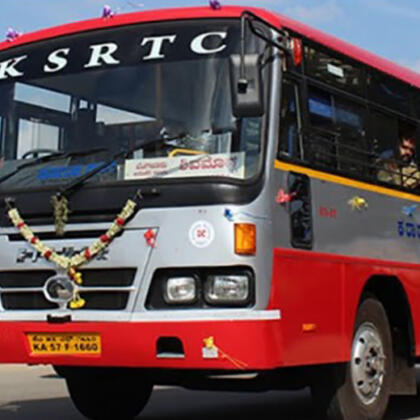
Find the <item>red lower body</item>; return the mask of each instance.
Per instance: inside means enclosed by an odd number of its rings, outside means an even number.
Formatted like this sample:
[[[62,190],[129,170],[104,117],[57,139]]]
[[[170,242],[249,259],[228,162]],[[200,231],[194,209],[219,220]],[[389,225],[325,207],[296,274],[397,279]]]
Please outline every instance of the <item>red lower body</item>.
[[[406,293],[413,319],[415,339],[420,335],[420,311],[414,310],[420,300],[419,265],[372,260],[293,250],[276,250],[274,252],[272,287],[268,310],[281,311],[281,319],[236,320],[147,322],[76,322],[60,325],[44,323],[16,322],[0,322],[0,363],[13,363],[136,367],[190,369],[226,369],[267,370],[281,367],[343,362],[349,360],[356,312],[364,286],[372,275],[392,276],[399,278]],[[32,354],[26,333],[100,333],[102,341],[102,353],[98,356],[40,356]],[[176,337],[183,343],[184,358],[173,358],[157,357],[157,342],[160,337]],[[204,338],[214,337],[214,343],[219,349],[217,357],[205,358],[203,354]],[[419,343],[416,339],[416,355],[420,350]]]
[[[0,363],[17,363],[40,364],[106,366],[158,368],[197,369],[235,369],[258,370],[271,369],[281,365],[280,320],[263,321],[220,321],[202,322],[198,321],[168,322],[132,322],[82,323],[76,322],[60,325],[44,323],[16,322],[0,322]],[[32,354],[27,337],[28,333],[63,333],[97,333],[101,334],[102,348],[101,356],[40,356]],[[185,358],[158,358],[156,344],[159,337],[176,337],[183,343]],[[219,349],[217,358],[207,359],[203,357],[204,338],[214,337],[214,344]]]

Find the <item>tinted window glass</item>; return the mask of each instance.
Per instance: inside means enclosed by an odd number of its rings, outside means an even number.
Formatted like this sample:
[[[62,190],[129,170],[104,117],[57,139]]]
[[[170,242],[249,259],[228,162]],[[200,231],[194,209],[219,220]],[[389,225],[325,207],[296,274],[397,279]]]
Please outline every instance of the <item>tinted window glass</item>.
[[[282,100],[280,126],[280,135],[279,154],[280,156],[299,157],[299,136],[298,113],[297,114],[298,106],[297,85],[286,80],[282,89]]]
[[[398,137],[398,121],[396,117],[378,112],[374,112],[372,115],[372,128],[373,150],[376,157],[385,157],[386,154],[393,154],[397,143]]]
[[[318,79],[335,85],[347,90],[351,90],[359,93],[363,93],[363,69],[356,66],[341,57],[331,55],[308,46],[305,46],[306,70],[307,74]]]
[[[314,87],[309,87],[308,94],[308,108],[312,125],[327,128],[331,130],[341,130],[347,128],[347,129],[362,132],[364,128],[364,109],[358,105],[357,105],[330,93]]]
[[[314,87],[309,87],[308,94],[308,106],[311,128],[305,135],[305,158],[318,166],[322,166],[361,176],[368,171],[370,156],[364,130],[365,120],[365,109],[361,106],[341,97]]]
[[[55,187],[87,173],[119,152],[137,147],[136,152],[122,157],[105,171],[90,179],[94,185],[117,181],[142,181],[152,178],[157,182],[164,178],[182,179],[189,177],[225,176],[238,179],[253,177],[262,166],[262,118],[235,118],[232,111],[229,74],[229,57],[239,49],[239,21],[218,20],[199,22],[179,22],[132,25],[59,37],[2,51],[0,61],[5,64],[14,59],[15,67],[0,80],[0,116],[5,120],[5,128],[0,133],[3,163],[0,167],[1,176],[11,173],[20,165],[23,158],[31,159],[52,151],[67,153],[95,149],[104,149],[101,153],[84,154],[77,153],[70,159],[52,160],[41,165],[28,166],[2,183],[4,189],[43,187]],[[246,42],[246,52],[261,53],[266,44],[249,32]],[[163,44],[158,60],[150,42],[153,36],[166,36],[173,33],[174,41]],[[98,50],[100,45],[112,45],[113,52]],[[54,54],[65,50],[69,53],[60,55],[60,61]],[[199,41],[200,48],[191,46]]]
[[[415,116],[419,119],[420,119],[420,90],[418,89],[412,89],[412,90],[411,94],[413,103]]]
[[[405,114],[410,114],[410,92],[407,85],[378,72],[372,72],[370,77],[369,86],[369,96],[372,101],[376,102]]]
[[[311,248],[313,241],[312,212],[310,180],[308,176],[291,172],[288,179],[289,188],[289,192],[296,197],[290,202],[290,214],[292,242],[293,247],[300,248]]]

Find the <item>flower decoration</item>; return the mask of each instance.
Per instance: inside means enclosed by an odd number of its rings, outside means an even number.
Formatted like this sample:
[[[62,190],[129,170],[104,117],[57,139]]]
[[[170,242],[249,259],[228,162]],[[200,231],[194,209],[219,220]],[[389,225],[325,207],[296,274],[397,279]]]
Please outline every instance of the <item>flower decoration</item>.
[[[153,248],[156,248],[156,234],[153,229],[148,229],[145,233],[144,235],[147,245]]]
[[[367,200],[362,197],[356,196],[354,197],[348,201],[348,203],[352,210],[357,210],[361,211],[363,210],[367,210],[368,206]]]
[[[276,202],[279,204],[283,205],[287,203],[289,203],[296,197],[297,193],[295,192],[291,193],[287,193],[282,189],[280,189],[277,194],[276,198]]]
[[[409,217],[413,217],[414,214],[418,207],[418,205],[412,205],[408,206],[404,206],[402,209],[402,213],[405,215]]]
[[[204,338],[203,341],[204,348],[207,350],[216,350],[215,355],[220,353],[221,357],[225,359],[231,363],[234,367],[240,370],[245,370],[248,366],[248,364],[230,355],[223,350],[218,346],[215,343],[215,338],[212,336],[206,338]]]
[[[221,4],[219,0],[209,0],[209,4],[212,9],[215,10],[220,10],[221,8]]]
[[[103,8],[102,13],[102,18],[105,19],[109,19],[114,17],[115,15],[115,13],[109,5],[105,5]]]
[[[224,215],[227,220],[231,222],[235,221],[234,220],[234,214],[232,210],[226,208],[224,211]]]
[[[17,208],[8,199],[6,202],[9,208],[8,215],[14,226],[18,229],[25,240],[46,260],[54,264],[59,268],[65,270],[68,274],[69,278],[78,286],[83,284],[82,274],[76,269],[93,259],[107,248],[116,236],[124,227],[126,223],[135,212],[137,205],[135,201],[129,199],[119,215],[117,217],[106,232],[91,245],[72,257],[68,257],[58,254],[51,248],[47,246],[35,235],[31,229],[22,218]],[[75,287],[74,295],[70,305],[70,309],[79,309],[83,307],[86,302],[79,295],[77,287]]]
[[[18,39],[18,38],[23,34],[19,32],[12,28],[8,28],[8,29],[6,33],[6,41],[8,42],[12,42]]]

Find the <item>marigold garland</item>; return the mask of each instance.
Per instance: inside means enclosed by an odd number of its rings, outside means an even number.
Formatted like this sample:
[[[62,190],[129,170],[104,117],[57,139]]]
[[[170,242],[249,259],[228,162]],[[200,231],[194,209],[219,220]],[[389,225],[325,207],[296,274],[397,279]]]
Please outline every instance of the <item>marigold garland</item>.
[[[48,261],[65,270],[76,285],[82,285],[83,282],[81,273],[76,270],[78,268],[92,259],[107,248],[116,236],[123,228],[129,218],[134,214],[137,204],[134,200],[129,199],[120,213],[111,225],[106,233],[101,236],[90,246],[81,252],[69,258],[58,254],[51,248],[45,245],[33,232],[20,215],[19,210],[15,207],[10,208],[8,215],[14,226],[18,229],[25,240]],[[70,305],[70,309],[80,309],[85,305],[85,301],[80,296],[76,286],[74,295]]]

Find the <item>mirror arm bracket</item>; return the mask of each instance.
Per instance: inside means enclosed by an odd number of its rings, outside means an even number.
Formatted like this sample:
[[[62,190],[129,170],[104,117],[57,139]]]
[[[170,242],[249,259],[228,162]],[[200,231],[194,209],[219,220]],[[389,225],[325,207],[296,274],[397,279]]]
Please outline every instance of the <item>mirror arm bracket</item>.
[[[238,83],[238,93],[246,93],[248,88],[249,81],[248,81],[245,69],[246,41],[246,37],[247,23],[250,30],[253,34],[262,39],[268,44],[275,48],[277,48],[288,54],[292,53],[290,45],[291,41],[287,33],[281,31],[277,28],[269,24],[253,12],[245,10],[241,15],[241,46],[240,55],[241,59],[240,66],[240,73]],[[270,29],[275,30],[279,35],[281,42],[271,39],[255,27],[254,22],[259,22]]]

